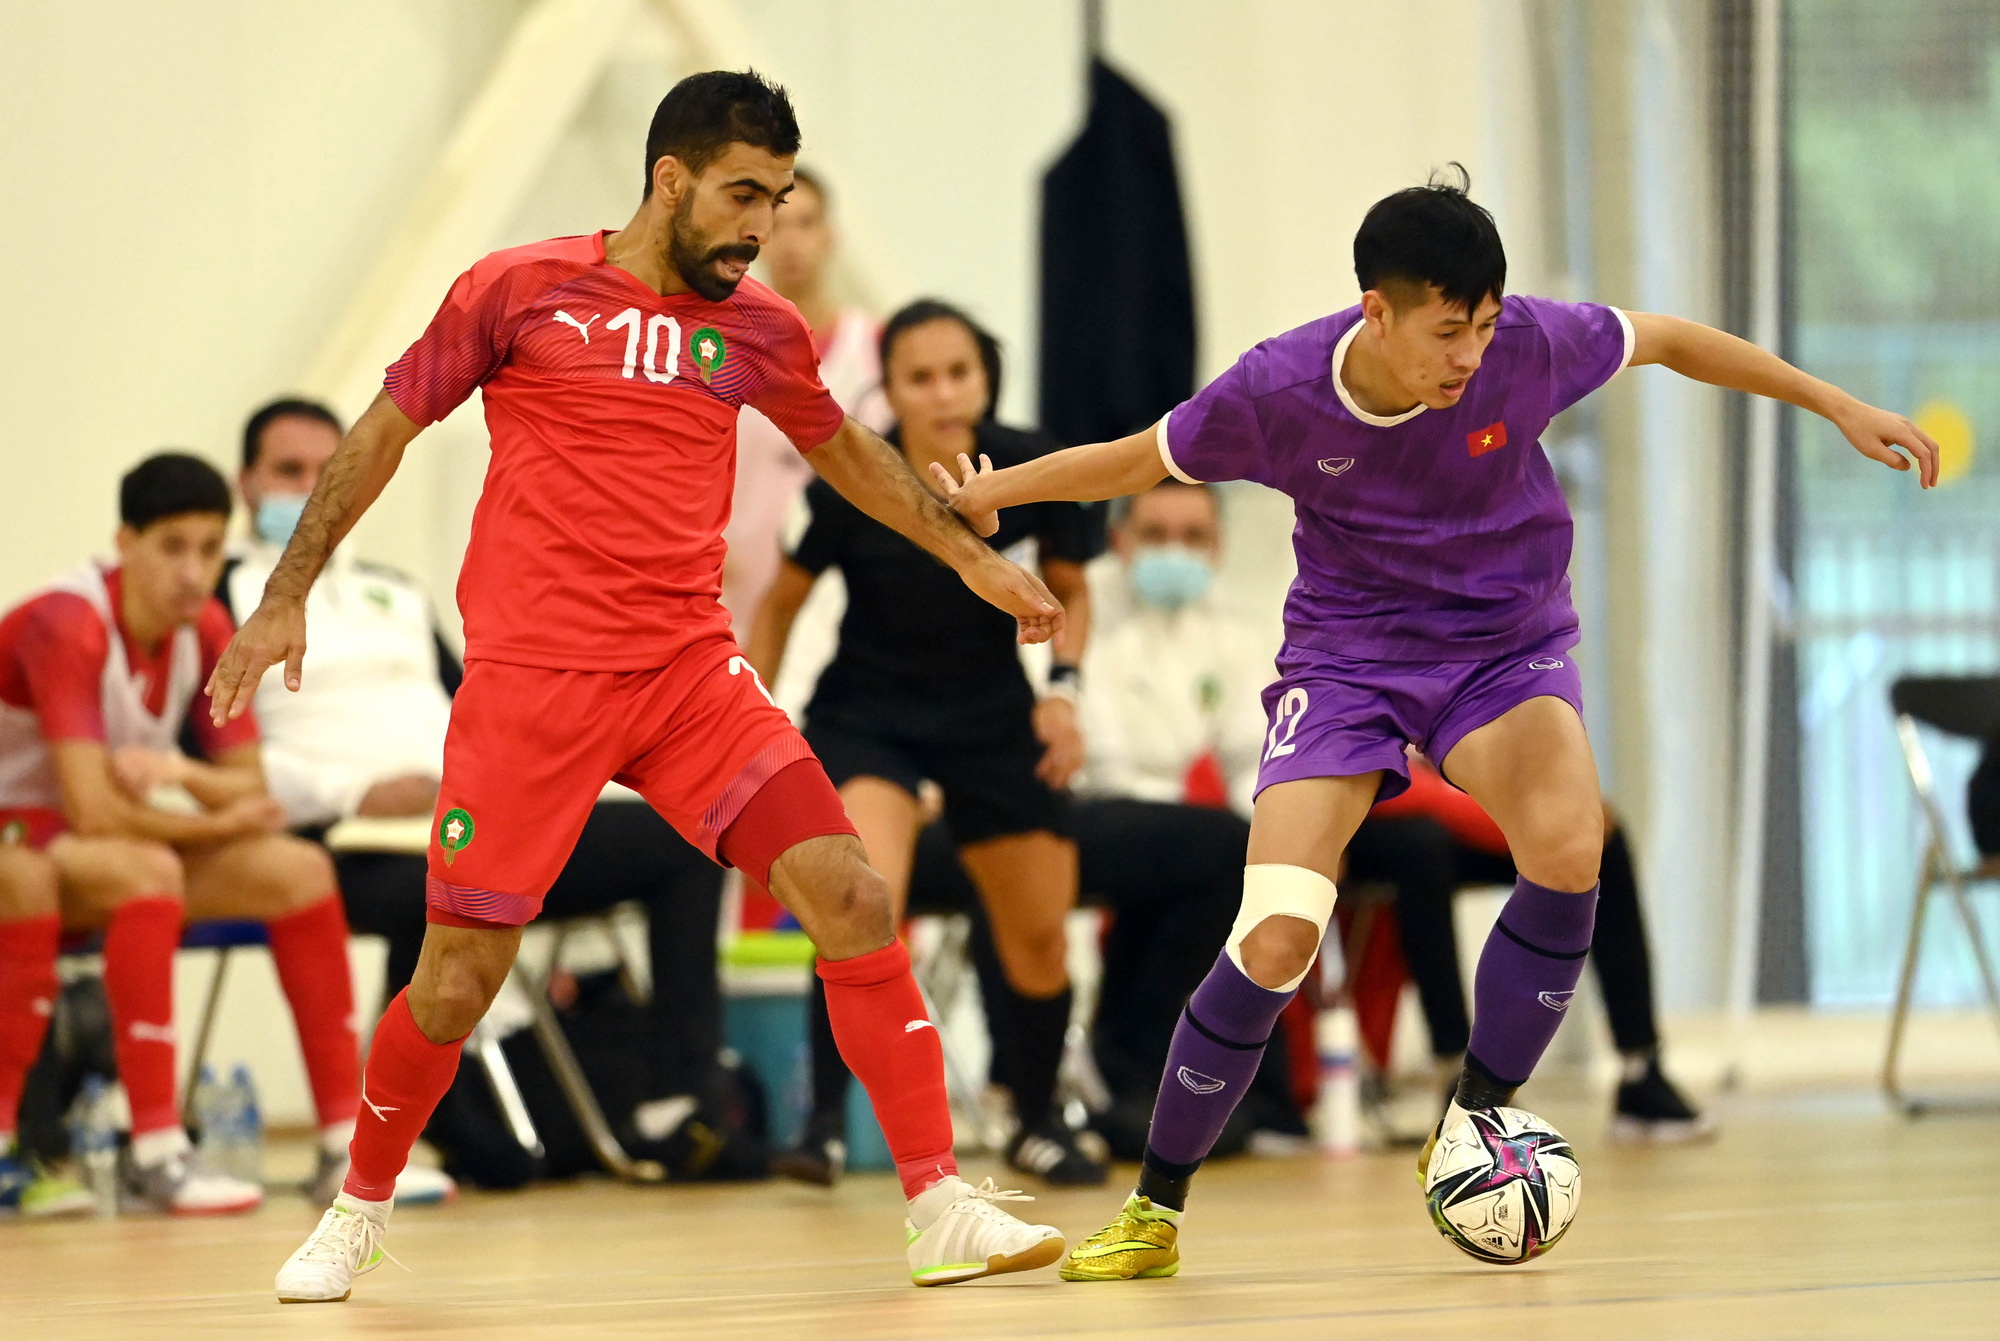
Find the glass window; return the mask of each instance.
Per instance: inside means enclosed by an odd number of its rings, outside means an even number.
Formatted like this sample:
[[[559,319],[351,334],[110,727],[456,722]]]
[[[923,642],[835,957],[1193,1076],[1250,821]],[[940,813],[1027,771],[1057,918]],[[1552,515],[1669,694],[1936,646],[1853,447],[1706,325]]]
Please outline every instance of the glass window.
[[[2000,7],[1991,0],[1794,0],[1787,6],[1787,140],[1791,350],[1804,367],[1875,403],[1909,413],[1945,447],[1943,487],[1927,494],[1859,457],[1824,420],[1796,414],[1797,526],[1794,558],[1807,920],[1814,1001],[1826,1004],[1883,1002],[1891,995],[1919,853],[1918,819],[1887,706],[1887,687],[1903,673],[1976,674],[2000,667]],[[1977,980],[1957,927],[1938,916],[1922,997],[1934,1002],[1973,1000]],[[1929,740],[1967,857],[1962,796],[1974,749]]]

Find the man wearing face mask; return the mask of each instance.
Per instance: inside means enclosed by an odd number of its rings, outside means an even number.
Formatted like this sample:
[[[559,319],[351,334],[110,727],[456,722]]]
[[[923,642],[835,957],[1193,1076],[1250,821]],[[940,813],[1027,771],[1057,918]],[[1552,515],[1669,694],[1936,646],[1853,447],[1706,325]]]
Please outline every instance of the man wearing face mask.
[[[400,573],[356,560],[349,548],[337,550],[308,598],[315,625],[314,656],[339,663],[342,673],[323,677],[309,694],[259,693],[257,708],[267,733],[265,764],[273,795],[284,805],[290,824],[324,826],[352,816],[389,817],[429,813],[435,796],[451,699],[463,675],[457,658],[438,630],[430,600],[419,585]],[[328,406],[288,396],[259,408],[245,424],[238,487],[251,518],[252,536],[227,565],[218,594],[238,620],[255,607],[271,571],[296,528],[308,497],[340,442],[343,426]]]

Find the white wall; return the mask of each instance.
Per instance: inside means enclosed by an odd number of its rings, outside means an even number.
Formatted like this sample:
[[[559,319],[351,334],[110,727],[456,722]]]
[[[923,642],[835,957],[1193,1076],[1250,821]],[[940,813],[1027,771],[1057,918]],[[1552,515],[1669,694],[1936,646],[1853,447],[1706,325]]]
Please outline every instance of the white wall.
[[[14,598],[87,551],[109,547],[118,475],[152,448],[190,446],[226,464],[247,410],[293,381],[489,61],[517,5],[508,0],[344,0],[339,6],[257,0],[166,6],[123,0],[85,6],[10,3],[0,6],[0,164],[0,284],[9,314],[0,327],[0,480],[0,601]]]

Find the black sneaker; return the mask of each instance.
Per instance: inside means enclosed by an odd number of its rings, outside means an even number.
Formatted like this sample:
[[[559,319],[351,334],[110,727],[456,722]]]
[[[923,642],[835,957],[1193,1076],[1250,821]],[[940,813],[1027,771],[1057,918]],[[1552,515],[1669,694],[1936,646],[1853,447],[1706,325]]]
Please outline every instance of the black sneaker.
[[[1627,1143],[1680,1143],[1710,1140],[1716,1133],[1715,1123],[1694,1108],[1666,1077],[1656,1057],[1648,1059],[1645,1070],[1639,1077],[1619,1084],[1610,1134],[1612,1140]]]
[[[1005,1150],[1005,1162],[1015,1171],[1036,1176],[1052,1186],[1099,1186],[1107,1180],[1109,1170],[1107,1164],[1093,1157],[1081,1148],[1074,1133],[1058,1124],[1051,1123],[1044,1127],[1018,1133]]]
[[[810,1123],[797,1146],[774,1157],[771,1167],[775,1174],[822,1187],[832,1187],[838,1182],[844,1171],[847,1149],[844,1137],[830,1125]]]

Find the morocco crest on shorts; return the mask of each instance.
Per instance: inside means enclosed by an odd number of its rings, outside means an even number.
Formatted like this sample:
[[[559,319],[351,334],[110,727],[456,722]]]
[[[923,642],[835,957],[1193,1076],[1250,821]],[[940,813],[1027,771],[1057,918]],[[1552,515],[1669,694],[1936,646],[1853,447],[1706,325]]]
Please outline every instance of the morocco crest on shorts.
[[[462,808],[452,808],[441,818],[438,833],[438,841],[444,852],[446,864],[451,866],[457,853],[472,842],[475,832],[474,822],[470,814]]]

